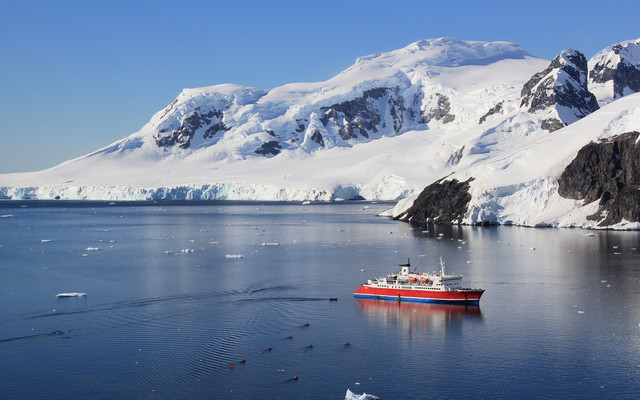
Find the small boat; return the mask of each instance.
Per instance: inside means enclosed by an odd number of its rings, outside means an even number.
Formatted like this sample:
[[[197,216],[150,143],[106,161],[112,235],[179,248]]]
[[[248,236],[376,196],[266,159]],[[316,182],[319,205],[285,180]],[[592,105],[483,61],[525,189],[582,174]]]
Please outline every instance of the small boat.
[[[411,272],[410,260],[405,264],[400,264],[401,270],[390,274],[386,277],[370,279],[365,283],[361,284],[360,288],[354,292],[354,297],[387,300],[415,302],[478,305],[480,298],[485,290],[480,288],[473,288],[462,286],[463,275],[446,275],[444,263],[440,257],[440,272],[431,274]]]

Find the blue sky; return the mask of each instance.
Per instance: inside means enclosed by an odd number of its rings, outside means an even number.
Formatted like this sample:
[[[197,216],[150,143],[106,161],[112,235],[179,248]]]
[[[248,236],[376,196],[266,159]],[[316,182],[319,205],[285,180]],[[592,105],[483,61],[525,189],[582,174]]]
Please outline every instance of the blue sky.
[[[291,82],[326,80],[350,66],[358,56],[400,48],[420,39],[446,36],[466,40],[517,42],[533,55],[550,60],[562,50],[570,47],[582,51],[588,59],[609,44],[640,37],[640,2],[623,0],[607,3],[600,1],[437,1],[303,1],[196,1],[94,0],[20,1],[0,0],[0,139],[0,173],[41,170],[105,146],[138,130],[158,111],[173,101],[183,88],[229,83],[268,88]]]

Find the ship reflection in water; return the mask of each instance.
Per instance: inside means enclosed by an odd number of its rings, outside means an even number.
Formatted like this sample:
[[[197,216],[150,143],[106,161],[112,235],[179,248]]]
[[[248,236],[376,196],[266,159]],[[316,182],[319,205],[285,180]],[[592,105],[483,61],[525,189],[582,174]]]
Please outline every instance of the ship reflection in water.
[[[423,303],[388,301],[372,299],[359,299],[354,300],[359,304],[361,312],[367,320],[387,326],[394,325],[406,332],[410,333],[419,331],[424,332],[431,331],[446,334],[453,334],[460,333],[464,322],[475,324],[482,321],[482,315],[479,305],[458,305]]]

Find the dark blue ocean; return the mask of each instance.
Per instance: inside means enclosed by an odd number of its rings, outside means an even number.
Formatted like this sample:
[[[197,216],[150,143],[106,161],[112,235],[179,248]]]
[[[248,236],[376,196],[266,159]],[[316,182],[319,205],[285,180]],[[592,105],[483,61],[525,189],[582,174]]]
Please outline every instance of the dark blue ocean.
[[[89,203],[24,201],[0,203],[0,397],[13,399],[344,399],[346,391],[371,393],[383,399],[640,399],[640,234],[636,232],[592,232],[576,229],[537,229],[513,227],[433,227],[427,232],[375,215],[392,205],[360,202],[329,204],[211,203]],[[446,261],[447,272],[463,274],[467,283],[487,289],[477,308],[353,299],[352,292],[369,277],[386,275],[408,259],[420,271],[436,271],[440,256]],[[86,292],[86,298],[55,298],[62,292]]]

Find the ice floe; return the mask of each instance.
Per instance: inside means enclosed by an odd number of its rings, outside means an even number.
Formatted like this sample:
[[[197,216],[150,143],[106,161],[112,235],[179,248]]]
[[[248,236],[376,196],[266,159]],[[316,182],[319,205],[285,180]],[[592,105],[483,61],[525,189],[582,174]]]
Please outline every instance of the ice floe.
[[[369,394],[364,393],[362,394],[356,394],[347,389],[345,397],[345,400],[376,400],[380,399],[376,396]]]
[[[56,296],[56,298],[62,298],[79,297],[83,297],[87,296],[87,293],[81,292],[70,292],[66,293],[58,293]]]

